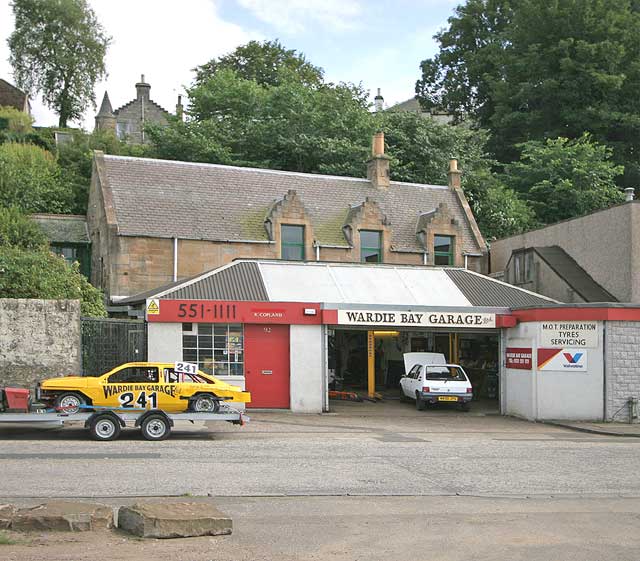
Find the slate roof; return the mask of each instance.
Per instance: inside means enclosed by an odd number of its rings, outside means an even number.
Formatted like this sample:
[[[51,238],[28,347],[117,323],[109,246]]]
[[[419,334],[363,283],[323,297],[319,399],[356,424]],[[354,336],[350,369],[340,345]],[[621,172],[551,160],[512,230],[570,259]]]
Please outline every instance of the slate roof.
[[[533,249],[548,266],[561,278],[582,298],[587,302],[615,302],[618,300],[599,284],[567,253],[560,246],[550,246],[546,247],[534,247]]]
[[[27,94],[5,80],[0,78],[0,106],[8,106],[13,107],[21,111],[29,110],[29,103]]]
[[[31,217],[43,230],[51,242],[57,243],[89,244],[90,240],[85,216],[79,215],[32,214]]]
[[[291,262],[276,260],[239,260],[222,267],[170,285],[120,300],[117,304],[136,304],[145,302],[147,298],[176,299],[319,302],[331,306],[336,304],[389,305],[420,307],[474,307],[507,309],[511,307],[537,307],[555,305],[557,301],[467,270],[441,267],[382,265],[318,262]]]
[[[446,186],[424,185],[391,181],[389,189],[377,189],[366,179],[289,172],[261,169],[96,154],[96,160],[102,158],[103,165],[99,166],[102,188],[110,191],[119,235],[221,241],[269,241],[264,221],[271,205],[285,196],[290,189],[296,191],[310,217],[316,238],[321,245],[348,245],[342,230],[349,207],[362,204],[368,196],[377,203],[390,222],[392,249],[422,252],[415,230],[420,213],[431,211],[445,202],[452,217],[459,222],[463,233],[460,240],[463,252],[477,254],[485,251],[484,241],[475,237],[470,222],[455,192]]]

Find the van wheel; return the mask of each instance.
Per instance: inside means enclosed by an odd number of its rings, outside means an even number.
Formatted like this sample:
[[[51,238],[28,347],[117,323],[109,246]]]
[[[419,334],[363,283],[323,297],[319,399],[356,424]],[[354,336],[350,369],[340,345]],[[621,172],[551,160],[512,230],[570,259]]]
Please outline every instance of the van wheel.
[[[426,406],[426,404],[419,393],[417,391],[416,394],[416,401],[415,399],[416,405],[416,409],[419,411],[424,411]]]

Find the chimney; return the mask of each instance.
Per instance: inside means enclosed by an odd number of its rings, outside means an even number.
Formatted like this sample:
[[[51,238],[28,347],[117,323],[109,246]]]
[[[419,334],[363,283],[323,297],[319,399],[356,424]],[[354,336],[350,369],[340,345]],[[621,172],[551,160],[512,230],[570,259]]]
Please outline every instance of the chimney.
[[[374,106],[375,112],[379,112],[383,110],[384,103],[384,99],[381,94],[381,90],[379,87],[377,90],[377,94],[374,99]]]
[[[150,84],[146,83],[144,74],[142,74],[140,82],[135,84],[136,90],[136,99],[139,100],[150,100]]]
[[[178,94],[178,98],[176,106],[176,115],[182,122],[183,118],[183,114],[184,110],[182,103],[182,96]]]
[[[624,189],[625,195],[625,202],[629,202],[634,200],[634,195],[635,191],[634,188],[630,187]]]
[[[381,188],[385,189],[389,187],[390,181],[389,161],[390,159],[384,152],[384,132],[378,132],[373,136],[372,145],[372,156],[367,163],[367,177],[376,188]]]
[[[453,190],[457,189],[461,189],[461,178],[462,172],[458,168],[458,163],[457,159],[451,159],[449,163],[448,180],[448,184],[449,188]]]

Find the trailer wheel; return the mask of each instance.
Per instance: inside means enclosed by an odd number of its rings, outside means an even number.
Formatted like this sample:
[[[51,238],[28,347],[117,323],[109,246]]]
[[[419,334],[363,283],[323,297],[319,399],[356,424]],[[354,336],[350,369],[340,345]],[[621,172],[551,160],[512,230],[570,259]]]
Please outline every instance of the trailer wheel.
[[[208,394],[200,394],[193,397],[190,404],[190,409],[195,412],[212,413],[217,413],[220,408],[219,400],[213,396]]]
[[[153,414],[146,417],[141,424],[141,430],[143,438],[150,441],[159,441],[164,440],[170,436],[171,428],[169,421],[164,415]]]
[[[95,417],[91,423],[89,428],[92,439],[100,441],[109,441],[117,439],[120,435],[121,429],[120,423],[116,417],[112,414],[102,414]]]
[[[58,395],[55,399],[54,405],[56,409],[60,409],[60,411],[72,415],[81,411],[82,407],[87,404],[86,399],[80,394],[73,392],[66,392]]]

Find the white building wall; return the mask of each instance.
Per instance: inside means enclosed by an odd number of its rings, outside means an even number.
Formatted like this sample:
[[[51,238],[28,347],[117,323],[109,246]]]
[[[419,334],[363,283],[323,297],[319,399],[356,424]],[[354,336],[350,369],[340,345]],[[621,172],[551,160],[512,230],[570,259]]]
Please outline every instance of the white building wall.
[[[598,347],[583,349],[587,354],[587,371],[566,372],[542,371],[537,370],[537,352],[540,345],[539,336],[540,322],[527,322],[507,330],[506,347],[532,347],[532,370],[522,370],[506,369],[506,402],[505,413],[533,420],[603,420],[604,410],[604,363],[602,322],[598,322]]]
[[[290,325],[290,407],[293,412],[304,413],[321,413],[323,409],[323,397],[326,391],[325,380],[323,373],[325,358],[323,354],[323,325]]]

